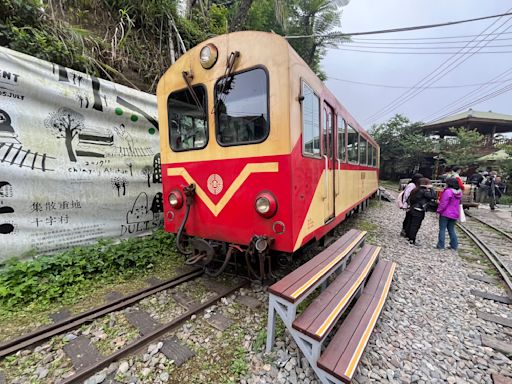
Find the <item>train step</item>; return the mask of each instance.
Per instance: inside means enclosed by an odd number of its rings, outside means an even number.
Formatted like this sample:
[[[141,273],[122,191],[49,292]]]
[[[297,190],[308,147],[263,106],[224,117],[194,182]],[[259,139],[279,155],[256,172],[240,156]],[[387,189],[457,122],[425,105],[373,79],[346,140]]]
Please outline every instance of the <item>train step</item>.
[[[364,245],[365,231],[350,230],[332,245],[269,288],[269,310],[266,351],[270,353],[274,340],[275,316],[279,315],[321,382],[325,384],[350,382],[383,306],[389,290],[395,267],[394,263],[379,260],[380,246]],[[319,287],[323,290],[298,317],[297,306]],[[355,300],[354,305],[339,327],[335,335],[328,339],[344,313]],[[328,286],[326,282],[333,280]],[[336,275],[335,279],[328,278]]]

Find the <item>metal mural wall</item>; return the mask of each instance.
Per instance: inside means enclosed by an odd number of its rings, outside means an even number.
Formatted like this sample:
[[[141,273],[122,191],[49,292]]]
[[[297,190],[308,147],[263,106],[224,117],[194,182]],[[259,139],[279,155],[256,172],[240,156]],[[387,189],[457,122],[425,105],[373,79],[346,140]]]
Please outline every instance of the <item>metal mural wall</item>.
[[[90,243],[102,237],[123,237],[139,235],[163,225],[159,139],[156,100],[154,96],[0,47],[0,261],[13,257],[55,252],[69,247]]]

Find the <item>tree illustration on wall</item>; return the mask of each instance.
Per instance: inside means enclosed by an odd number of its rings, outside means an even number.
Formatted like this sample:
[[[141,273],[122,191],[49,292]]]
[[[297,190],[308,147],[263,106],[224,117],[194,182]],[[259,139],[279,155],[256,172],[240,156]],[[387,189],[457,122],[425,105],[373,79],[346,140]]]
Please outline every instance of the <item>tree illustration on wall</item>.
[[[152,166],[145,166],[141,171],[142,175],[143,175],[147,177],[148,188],[150,188],[151,184],[150,185],[151,177],[152,173],[153,175],[153,171],[154,171]]]
[[[70,161],[76,162],[76,155],[73,148],[73,139],[85,128],[84,123],[84,117],[83,115],[65,107],[61,107],[55,112],[51,113],[45,121],[46,127],[52,130],[54,134],[57,138],[64,138]]]
[[[118,197],[120,197],[121,188],[122,190],[122,195],[125,196],[126,194],[126,186],[128,185],[128,181],[123,177],[113,177],[111,180],[112,187],[113,189],[117,189]]]
[[[133,176],[133,160],[129,158],[127,158],[125,159],[125,163],[129,168],[130,172],[130,176]]]

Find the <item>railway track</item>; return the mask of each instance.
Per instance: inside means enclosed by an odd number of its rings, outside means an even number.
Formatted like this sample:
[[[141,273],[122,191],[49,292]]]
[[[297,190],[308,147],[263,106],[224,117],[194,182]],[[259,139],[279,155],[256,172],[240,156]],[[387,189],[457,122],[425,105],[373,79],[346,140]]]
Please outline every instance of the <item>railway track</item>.
[[[162,282],[158,284],[136,292],[132,294],[98,307],[92,309],[48,326],[40,328],[33,332],[0,344],[0,358],[7,356],[20,350],[31,346],[57,335],[77,328],[83,324],[94,320],[109,313],[122,309],[147,297],[164,290],[175,287],[183,283],[202,275],[202,270],[194,269],[194,270],[186,272],[174,278]]]
[[[464,224],[457,223],[458,227],[471,239],[484,254],[494,266],[507,286],[508,294],[512,299],[512,235],[481,219],[467,214],[468,219]]]
[[[79,328],[83,324],[92,322],[110,313],[118,311],[136,304],[142,300],[163,291],[174,289],[187,282],[199,279],[204,276],[203,269],[193,269],[175,277],[118,299],[111,302],[42,328],[0,344],[0,358],[8,356],[21,350],[34,347],[51,338]],[[74,374],[60,382],[67,384],[82,382],[113,362],[118,360],[139,350],[146,345],[171,331],[194,315],[204,310],[218,301],[243,287],[250,282],[245,279],[239,279],[235,284],[226,285],[213,281],[213,290],[216,294],[201,302],[194,302],[187,306],[187,310],[164,324],[153,322],[152,327],[144,329],[144,324],[139,330],[141,335],[129,344],[107,356],[99,356],[91,363],[83,367],[77,368]]]

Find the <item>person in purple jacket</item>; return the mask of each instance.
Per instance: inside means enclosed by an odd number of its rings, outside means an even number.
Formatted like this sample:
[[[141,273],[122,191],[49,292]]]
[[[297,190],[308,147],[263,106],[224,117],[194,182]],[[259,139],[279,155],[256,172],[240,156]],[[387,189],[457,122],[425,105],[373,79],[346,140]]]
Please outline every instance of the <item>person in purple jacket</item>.
[[[458,241],[455,229],[455,224],[460,216],[460,206],[462,198],[462,193],[457,179],[452,177],[446,180],[446,187],[442,193],[439,202],[437,212],[439,215],[439,231],[437,249],[445,249],[445,235],[447,228],[450,238],[450,248],[453,250],[457,250],[458,246]]]

